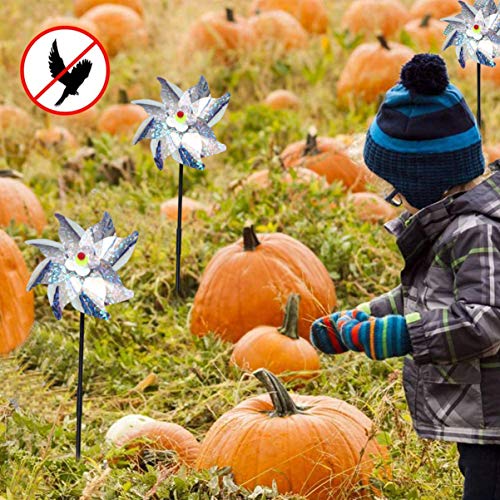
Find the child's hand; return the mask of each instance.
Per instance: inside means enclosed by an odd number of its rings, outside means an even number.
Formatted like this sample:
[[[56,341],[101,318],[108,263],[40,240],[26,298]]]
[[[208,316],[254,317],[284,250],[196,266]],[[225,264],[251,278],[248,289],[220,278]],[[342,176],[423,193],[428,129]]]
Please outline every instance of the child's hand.
[[[351,350],[359,352],[364,351],[369,358],[376,360],[380,360],[392,357],[403,356],[411,352],[411,345],[405,318],[399,315],[390,315],[379,318],[372,317],[363,313],[352,317],[346,315],[338,319],[337,323],[337,327],[340,331],[340,341],[345,348]]]
[[[318,319],[311,325],[310,339],[312,344],[319,350],[327,354],[339,354],[349,350],[341,339],[340,328],[345,322],[356,318],[364,320],[370,317],[357,309],[352,310],[344,310]]]

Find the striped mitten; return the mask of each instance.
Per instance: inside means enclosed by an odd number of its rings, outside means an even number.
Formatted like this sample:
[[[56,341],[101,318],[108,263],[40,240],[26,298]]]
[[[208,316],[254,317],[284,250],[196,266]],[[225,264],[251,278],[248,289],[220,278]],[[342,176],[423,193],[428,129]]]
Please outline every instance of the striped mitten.
[[[377,318],[365,315],[367,319],[362,319],[359,314],[357,318],[352,318],[347,315],[338,319],[337,326],[340,331],[340,338],[342,343],[347,349],[360,352],[365,352],[368,357],[375,360],[380,360],[392,357],[403,356],[411,352],[411,345],[405,317],[398,315],[388,315],[381,318]]]
[[[327,354],[339,354],[350,350],[344,344],[340,336],[340,332],[338,322],[341,317],[344,323],[357,317],[361,312],[355,309],[340,311],[318,319],[311,325],[310,339],[312,344],[319,350]],[[363,313],[363,319],[368,319],[369,316]]]

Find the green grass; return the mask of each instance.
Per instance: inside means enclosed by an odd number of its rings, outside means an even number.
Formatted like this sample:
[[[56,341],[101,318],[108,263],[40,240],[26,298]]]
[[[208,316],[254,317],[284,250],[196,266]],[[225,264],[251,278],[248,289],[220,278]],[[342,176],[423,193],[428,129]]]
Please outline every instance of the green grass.
[[[245,55],[231,68],[209,65],[206,57],[196,56],[189,67],[176,58],[178,28],[198,14],[199,2],[146,0],[146,19],[152,42],[148,50],[134,49],[113,58],[110,88],[98,109],[116,101],[117,88],[137,84],[143,97],[158,98],[157,74],[182,83],[184,87],[194,84],[200,72],[206,75],[216,96],[229,89],[233,95],[229,112],[215,130],[220,140],[228,145],[228,152],[209,160],[206,172],[186,171],[185,179],[186,195],[217,206],[216,214],[185,223],[183,245],[183,300],[174,295],[175,225],[159,217],[159,204],[177,194],[176,166],[169,161],[164,172],[156,170],[147,146],[130,146],[130,138],[107,137],[93,130],[73,130],[81,145],[90,144],[96,151],[95,158],[84,161],[76,174],[65,165],[72,152],[45,149],[37,145],[30,130],[0,139],[0,168],[17,168],[39,196],[50,221],[43,236],[54,240],[58,227],[52,215],[57,210],[87,226],[97,221],[104,210],[110,211],[121,235],[137,229],[141,235],[134,256],[121,273],[124,284],[136,292],[133,301],[110,308],[111,322],[88,320],[86,334],[83,461],[74,462],[76,366],[79,316],[68,309],[59,323],[53,317],[42,287],[36,291],[37,320],[28,343],[0,365],[0,499],[41,498],[79,498],[120,498],[252,498],[251,494],[234,486],[225,472],[192,473],[183,469],[173,476],[160,464],[141,472],[129,466],[106,468],[104,435],[113,421],[128,413],[139,413],[184,425],[200,439],[219,416],[245,398],[262,392],[256,381],[228,366],[230,346],[212,337],[195,339],[188,330],[189,311],[203,270],[217,249],[236,240],[249,221],[260,231],[282,231],[307,244],[324,263],[336,284],[340,308],[352,307],[396,286],[402,263],[393,240],[380,225],[361,223],[345,203],[338,184],[326,190],[317,184],[292,189],[280,182],[282,171],[276,156],[289,142],[303,138],[312,123],[324,135],[363,132],[377,105],[358,105],[356,109],[338,110],[334,86],[353,44],[340,34],[328,34],[329,50],[317,39],[305,50],[272,59],[265,51]],[[412,430],[401,382],[401,360],[372,363],[362,355],[349,354],[335,358],[322,357],[322,374],[299,389],[302,394],[319,394],[342,398],[362,410],[377,423],[390,450],[392,479],[383,486],[384,497],[395,499],[448,499],[460,496],[461,482],[454,445],[420,440]],[[71,2],[44,1],[44,9],[31,9],[27,0],[6,0],[0,9],[0,17],[10,19],[0,27],[2,101],[21,106],[33,115],[36,127],[42,127],[47,118],[29,103],[18,83],[18,58],[45,15],[71,12]],[[298,112],[272,112],[258,103],[271,90],[281,87],[293,89],[304,101]],[[484,89],[488,141],[500,141],[498,92],[486,82]],[[102,172],[102,165],[119,157],[131,157],[136,169],[129,179],[110,186]],[[259,168],[271,168],[273,189],[260,191],[245,187],[238,192],[228,187]],[[20,247],[32,269],[40,255],[22,242],[36,235],[27,228],[11,226],[8,230]],[[328,0],[332,29],[338,29],[338,19],[347,1]],[[460,87],[474,107],[474,80],[457,80]],[[143,391],[134,388],[151,373],[157,374],[157,383]],[[203,10],[223,7],[222,1],[203,2]],[[253,498],[277,497],[272,491],[255,492]],[[455,75],[454,54],[446,54]],[[48,117],[52,123],[64,121]]]

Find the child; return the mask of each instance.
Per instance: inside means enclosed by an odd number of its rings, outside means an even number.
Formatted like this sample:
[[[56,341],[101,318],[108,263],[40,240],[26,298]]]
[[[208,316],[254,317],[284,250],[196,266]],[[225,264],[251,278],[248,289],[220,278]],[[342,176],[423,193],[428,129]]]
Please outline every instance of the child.
[[[395,188],[390,198],[399,195],[407,210],[384,226],[395,236],[405,262],[401,275],[401,284],[391,291],[349,311],[338,312],[315,321],[311,330],[311,342],[324,353],[338,354],[349,350],[365,352],[368,357],[376,360],[405,355],[403,377],[405,392],[415,430],[421,437],[456,442],[460,453],[459,467],[465,478],[463,498],[467,500],[500,500],[500,172],[481,180],[484,168],[480,134],[474,118],[458,89],[449,83],[445,62],[438,56],[420,53],[404,66],[401,73],[401,82],[389,91],[367,135],[364,157],[368,168]]]

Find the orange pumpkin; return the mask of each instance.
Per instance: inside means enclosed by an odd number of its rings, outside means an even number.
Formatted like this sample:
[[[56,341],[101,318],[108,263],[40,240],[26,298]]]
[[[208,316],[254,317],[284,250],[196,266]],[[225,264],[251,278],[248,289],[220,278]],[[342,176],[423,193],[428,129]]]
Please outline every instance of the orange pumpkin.
[[[99,5],[104,4],[115,4],[128,7],[132,9],[141,16],[145,15],[144,14],[144,8],[141,0],[74,0],[74,4],[73,8],[74,10],[75,16],[79,17],[92,8]]]
[[[111,56],[115,56],[118,52],[140,46],[146,46],[148,38],[143,19],[135,11],[128,7],[121,5],[115,5],[106,3],[94,7],[87,11],[82,17],[82,19],[94,23],[97,27],[100,36],[100,40],[103,44],[107,52]]]
[[[307,43],[307,34],[298,21],[291,15],[286,12],[278,10],[272,11],[265,11],[248,18],[249,25],[253,31],[258,42],[268,45],[281,46],[287,49],[294,49],[302,47]]]
[[[350,31],[351,33],[364,35],[381,34],[386,37],[391,37],[399,31],[409,18],[409,13],[405,6],[398,0],[353,0],[345,12],[341,22],[341,27]]]
[[[247,399],[220,417],[209,430],[202,444],[197,464],[198,469],[230,466],[237,484],[252,490],[258,485],[271,487],[274,481],[280,494],[292,494],[304,496],[310,500],[324,500],[334,498],[368,498],[377,493],[370,485],[369,480],[373,472],[375,460],[387,460],[387,450],[378,444],[374,436],[374,423],[355,407],[343,401],[325,396],[290,395],[275,375],[264,369],[260,369],[253,373],[265,387],[268,394]]]
[[[254,40],[254,33],[247,20],[238,16],[229,8],[224,12],[209,12],[203,15],[192,24],[186,35],[184,45],[182,52],[185,59],[189,59],[192,55],[192,51],[209,51],[213,53],[214,58],[222,62],[228,62],[232,60],[236,54],[243,52],[250,48]]]
[[[53,16],[45,19],[41,24],[37,31],[39,33],[53,27],[62,26],[71,26],[79,28],[84,30],[94,35],[99,38],[99,33],[96,24],[88,20],[75,18],[68,16]]]
[[[328,20],[327,11],[323,0],[254,0],[250,11],[254,14],[258,12],[273,10],[282,10],[294,16],[301,24],[304,29],[311,33],[326,33],[328,26]]]
[[[295,372],[286,378],[284,380],[293,380],[299,378],[309,378],[315,375],[320,367],[320,360],[317,352],[311,344],[298,335],[299,303],[300,297],[296,294],[291,294],[287,301],[283,325],[279,328],[272,326],[258,326],[247,333],[235,344],[231,359],[231,363],[246,371],[253,371],[260,368],[264,368],[277,375],[287,372]]]
[[[297,168],[289,169],[282,178],[283,182],[290,185],[309,183],[317,181],[326,186],[327,184],[326,179],[313,171],[305,168]],[[235,192],[238,192],[241,188],[241,186],[250,186],[254,189],[269,189],[272,185],[269,169],[263,169],[253,173],[249,176],[236,188]]]
[[[6,355],[24,343],[30,333],[34,320],[34,300],[32,292],[26,292],[26,288],[29,278],[29,273],[22,255],[15,243],[4,231],[0,230],[0,355]],[[4,203],[4,198],[0,195],[0,202]]]
[[[488,163],[492,163],[496,161],[496,160],[500,160],[500,144],[496,144],[498,145],[492,145],[484,146],[484,153],[486,154]]]
[[[388,44],[384,37],[379,36],[379,42],[359,45],[351,54],[340,76],[337,86],[337,95],[340,102],[344,104],[360,100],[367,102],[373,102],[383,93],[390,89],[399,79],[402,66],[416,54],[408,47],[397,43]]]
[[[382,198],[375,193],[363,192],[352,193],[347,196],[347,201],[352,204],[357,215],[361,220],[369,222],[385,222],[396,217],[397,213],[394,207],[388,203]]]
[[[147,112],[140,106],[133,104],[116,104],[110,106],[103,111],[98,121],[98,130],[113,135],[119,135],[121,136],[133,134],[134,131],[147,116]]]
[[[272,109],[278,110],[289,109],[297,109],[300,105],[300,99],[292,92],[284,89],[280,89],[272,92],[264,99],[264,104]]]
[[[427,14],[438,20],[445,17],[452,16],[460,11],[460,6],[457,0],[416,0],[410,9],[410,16],[413,18],[423,19]]]
[[[194,466],[199,453],[200,444],[190,432],[178,424],[160,421],[141,415],[132,414],[121,418],[110,427],[105,438],[107,442],[117,447],[125,447],[129,450],[133,450],[139,455],[147,451],[169,451],[174,452],[177,463],[190,467]]]
[[[195,218],[197,212],[202,211],[207,214],[211,214],[212,208],[205,204],[185,196],[183,196],[182,207],[182,220],[185,221]],[[178,198],[175,197],[161,204],[160,211],[168,220],[177,221],[178,211]]]
[[[72,130],[81,132],[83,128],[84,129],[90,129],[95,128],[98,120],[98,113],[95,107],[93,107],[77,114],[60,116],[54,119],[58,122],[62,124],[66,127]]]
[[[37,130],[35,133],[35,139],[46,148],[58,147],[65,148],[75,148],[78,144],[73,134],[63,127],[55,126]]]
[[[282,233],[261,234],[258,238],[252,227],[245,227],[242,239],[218,251],[206,268],[196,295],[191,313],[191,333],[201,336],[214,332],[225,340],[235,342],[251,329],[260,325],[280,326],[282,319],[282,305],[291,293],[300,293],[302,300],[299,321],[299,334],[309,340],[309,329],[313,320],[334,309],[336,302],[335,287],[326,269],[311,250],[300,242]]]
[[[22,109],[12,105],[0,105],[0,130],[4,133],[11,131],[18,130],[22,131],[32,127],[32,121],[29,115]]]
[[[420,20],[418,19],[414,19],[410,21],[405,25],[404,29],[421,50],[428,51],[432,51],[436,52],[440,50],[443,42],[443,32],[447,24],[433,18],[429,15],[427,15]]]
[[[0,171],[0,227],[7,227],[12,221],[17,224],[24,224],[35,229],[40,234],[45,227],[47,222],[42,206],[33,191],[17,179],[9,177],[11,171]]]
[[[350,159],[346,151],[346,147],[339,142],[332,138],[316,136],[316,131],[312,130],[305,141],[299,141],[287,146],[280,156],[281,161],[285,168],[294,168],[298,167],[312,170],[322,177],[326,177],[327,182],[330,183],[337,181],[341,181],[345,187],[354,191],[364,190],[367,176],[366,167],[359,166]]]
[[[500,85],[500,56],[494,59],[496,63],[496,67],[490,67],[483,65],[481,67],[481,76],[483,81],[491,82],[496,85]],[[464,70],[459,66],[459,75],[463,77],[476,77],[477,73],[477,65],[473,63],[469,62]]]

